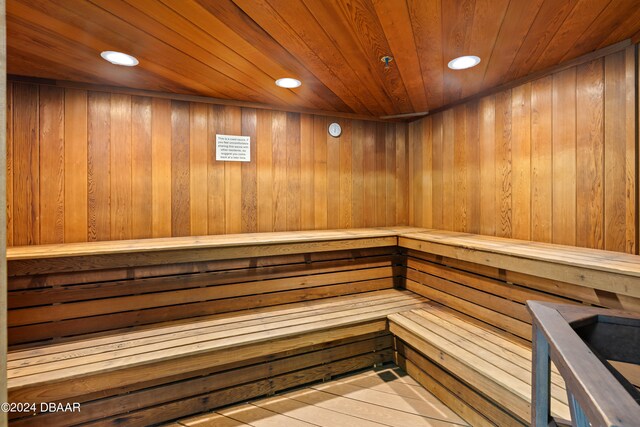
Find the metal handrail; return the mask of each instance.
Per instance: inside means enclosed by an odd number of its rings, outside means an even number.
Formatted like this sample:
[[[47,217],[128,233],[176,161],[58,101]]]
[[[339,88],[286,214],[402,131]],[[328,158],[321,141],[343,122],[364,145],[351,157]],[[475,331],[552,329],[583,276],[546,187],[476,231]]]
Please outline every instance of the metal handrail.
[[[606,360],[636,363],[640,360],[640,340],[640,316],[630,313],[589,307],[528,301],[527,306],[532,316],[533,334],[532,407],[532,425],[537,427],[564,424],[561,420],[555,420],[550,414],[551,360],[555,365],[565,381],[572,420],[571,424],[576,427],[601,426],[640,426],[640,398],[636,389],[610,366]],[[624,346],[623,351],[617,351],[615,346]]]

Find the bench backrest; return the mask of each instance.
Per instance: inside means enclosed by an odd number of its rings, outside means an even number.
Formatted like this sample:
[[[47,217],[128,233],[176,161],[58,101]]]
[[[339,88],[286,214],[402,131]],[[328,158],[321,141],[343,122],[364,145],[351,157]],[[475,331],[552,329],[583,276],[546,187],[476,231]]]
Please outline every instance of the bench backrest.
[[[405,287],[436,302],[473,322],[480,322],[485,326],[490,326],[515,341],[527,344],[531,341],[531,319],[525,305],[526,300],[582,304],[640,312],[640,257],[625,254],[498,238],[432,230],[400,236],[399,245],[403,250]]]
[[[32,256],[25,256],[26,249],[10,252],[8,313],[9,343],[14,346],[64,340],[165,322],[184,320],[260,307],[264,307],[390,288],[394,286],[395,266],[400,264],[395,234],[386,232],[376,232],[366,235],[350,234],[329,238],[325,232],[323,240],[293,238],[271,239],[244,238],[230,244],[227,238],[208,245],[193,247],[165,247],[162,251],[141,249],[123,242],[115,243],[107,251],[104,244],[95,246],[96,255],[80,251],[73,253],[69,245],[63,253],[36,247]],[[146,242],[149,248],[153,248],[153,242]]]

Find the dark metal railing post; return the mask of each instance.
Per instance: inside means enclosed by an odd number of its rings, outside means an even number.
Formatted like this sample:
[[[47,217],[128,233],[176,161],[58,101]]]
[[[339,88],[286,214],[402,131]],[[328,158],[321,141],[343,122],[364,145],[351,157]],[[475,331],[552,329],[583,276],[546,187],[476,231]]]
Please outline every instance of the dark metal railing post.
[[[552,420],[550,409],[550,362],[549,345],[544,335],[534,322],[533,327],[533,368],[532,375],[533,389],[535,393],[532,397],[532,426],[537,427],[547,427]]]

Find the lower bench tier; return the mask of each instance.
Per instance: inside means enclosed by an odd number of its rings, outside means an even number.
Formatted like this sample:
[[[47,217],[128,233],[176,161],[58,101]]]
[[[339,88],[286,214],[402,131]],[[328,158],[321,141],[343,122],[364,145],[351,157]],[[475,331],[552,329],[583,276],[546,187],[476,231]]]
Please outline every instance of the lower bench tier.
[[[389,315],[389,328],[395,339],[394,347],[396,363],[472,425],[485,426],[495,425],[504,426],[529,424],[531,415],[531,350],[479,326],[469,323],[434,305],[429,307]],[[552,413],[560,419],[570,419],[570,415],[564,381],[554,367],[552,373]]]
[[[100,425],[148,425],[181,417],[308,383],[392,361],[392,341],[387,329],[386,315],[419,307],[427,300],[407,291],[384,290],[354,295],[245,311],[201,320],[11,352],[9,356],[9,398],[11,402],[81,402],[81,411],[76,413],[11,414],[11,425],[68,425],[90,422]]]

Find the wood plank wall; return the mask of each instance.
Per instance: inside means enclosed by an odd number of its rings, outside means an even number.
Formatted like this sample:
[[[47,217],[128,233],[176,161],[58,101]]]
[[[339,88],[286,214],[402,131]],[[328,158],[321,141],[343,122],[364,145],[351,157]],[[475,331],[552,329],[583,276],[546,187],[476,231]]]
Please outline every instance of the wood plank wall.
[[[627,49],[590,62],[555,73],[505,91],[466,103],[411,123],[409,129],[410,182],[409,186],[410,224],[415,226],[475,233],[633,253],[638,253],[638,192],[636,84],[636,45]]]
[[[7,241],[10,246],[138,238],[290,230],[348,228],[408,224],[407,125],[332,118],[314,115],[216,105],[10,81],[8,87]],[[215,162],[215,133],[252,136],[251,163]],[[336,139],[328,136],[327,127],[332,120],[343,126],[343,135]]]

